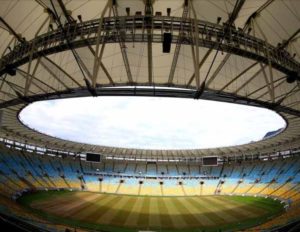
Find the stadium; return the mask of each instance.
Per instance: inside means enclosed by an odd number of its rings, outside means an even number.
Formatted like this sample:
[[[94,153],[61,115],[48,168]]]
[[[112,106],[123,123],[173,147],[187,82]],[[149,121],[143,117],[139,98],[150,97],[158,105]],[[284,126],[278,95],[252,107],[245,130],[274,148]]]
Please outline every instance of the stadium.
[[[0,5],[0,213],[1,225],[11,227],[11,231],[102,231],[108,232],[159,231],[163,232],[246,231],[300,231],[300,4],[299,0],[1,0]],[[205,121],[200,120],[203,111],[185,112],[185,106],[192,102],[194,108],[202,101],[245,107],[248,114],[258,109],[270,112],[280,118],[285,124],[264,132],[260,139],[250,139],[239,143],[178,148],[175,141],[168,143],[169,147],[150,147],[146,137],[132,135],[124,130],[120,133],[134,142],[132,146],[123,145],[120,139],[113,136],[112,143],[107,145],[95,126],[74,132],[78,122],[72,124],[61,120],[63,111],[70,111],[67,101],[72,100],[75,108],[70,114],[77,115],[91,112],[82,104],[80,99],[98,99],[102,102],[112,97],[119,99],[141,99],[135,115],[140,116],[148,114],[148,99],[172,99],[177,111],[168,116],[171,123],[159,123],[159,134],[165,134],[168,126],[172,128],[184,121],[191,122],[192,115],[199,120],[182,125],[192,128],[202,128],[212,118],[219,127],[233,121],[227,132],[240,131],[237,121],[243,121],[237,111],[220,108],[223,112],[209,114]],[[37,128],[23,118],[27,110],[42,103],[45,108],[36,108],[35,122],[42,120],[41,126],[49,126],[55,119],[59,135]],[[248,121],[256,120],[241,137],[247,137],[251,130],[257,131],[272,119],[264,121],[262,116],[251,117]],[[196,133],[191,139],[186,131],[174,130],[172,135],[164,135],[172,141],[174,137],[184,140],[201,140]],[[127,119],[125,103],[118,103],[115,109],[125,109],[116,115],[108,114],[108,118]],[[166,113],[156,110],[144,124],[147,131],[151,129],[150,121],[156,121]],[[66,104],[45,116],[42,109],[49,109],[59,101]],[[68,133],[81,134],[88,139],[82,141],[60,135]],[[118,126],[108,120],[101,122],[109,128],[107,134]],[[226,111],[231,111],[237,118],[216,123],[225,118]],[[214,134],[208,140],[215,142],[227,139],[218,139],[219,130],[215,129]],[[99,139],[99,143],[89,139],[88,134],[93,134]],[[145,147],[138,147],[138,141],[144,141]],[[92,108],[99,108],[93,102]],[[160,102],[152,101],[155,106]]]

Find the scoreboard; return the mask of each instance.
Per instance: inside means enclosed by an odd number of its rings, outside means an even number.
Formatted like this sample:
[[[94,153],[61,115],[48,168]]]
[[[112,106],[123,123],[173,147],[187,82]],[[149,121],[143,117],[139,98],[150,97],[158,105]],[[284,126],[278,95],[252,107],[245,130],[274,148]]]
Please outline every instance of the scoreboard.
[[[101,154],[93,153],[86,153],[86,161],[93,162],[101,162]]]
[[[218,157],[216,156],[212,156],[210,157],[203,157],[203,166],[217,166],[218,164]]]

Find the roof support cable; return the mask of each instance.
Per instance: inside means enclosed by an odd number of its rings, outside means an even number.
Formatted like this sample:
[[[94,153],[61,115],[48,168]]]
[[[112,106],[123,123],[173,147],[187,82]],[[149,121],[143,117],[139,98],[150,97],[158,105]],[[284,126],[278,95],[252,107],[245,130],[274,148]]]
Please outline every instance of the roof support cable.
[[[149,84],[152,84],[153,82],[153,60],[152,49],[152,45],[153,35],[152,37],[153,29],[153,11],[152,0],[146,0],[145,5],[145,13],[146,17],[145,17],[147,32],[147,44],[148,62],[148,78]]]
[[[183,36],[184,38],[184,29],[183,25],[188,15],[189,10],[189,6],[188,5],[189,1],[187,0],[185,0],[183,8],[183,12],[181,18],[181,22],[179,34],[175,49],[171,66],[171,69],[169,74],[168,85],[171,86],[172,84],[178,60],[181,47]]]
[[[255,94],[260,91],[267,87],[267,84],[255,90],[250,93],[247,94],[247,97],[249,97],[253,95],[254,94]],[[284,78],[286,77],[282,77],[274,81],[274,84],[278,82],[282,83],[284,82]],[[268,91],[264,93],[264,95],[268,93]],[[276,86],[275,87],[276,89]]]
[[[285,49],[290,43],[298,39],[297,38],[296,36],[300,33],[300,28],[296,30],[287,40],[283,40],[281,44],[280,42],[278,45],[278,49],[282,51],[282,55],[285,56],[289,56],[289,54]],[[300,81],[300,75],[299,71],[295,71],[286,77],[286,81],[289,83],[293,83],[297,80],[298,81]],[[297,50],[296,52],[293,56],[297,55]]]
[[[92,78],[92,85],[94,88],[96,87],[99,69],[99,67],[101,67],[106,75],[108,79],[112,85],[115,85],[114,81],[113,81],[111,76],[104,65],[102,61],[102,59],[105,47],[105,42],[103,39],[101,49],[99,48],[100,46],[100,39],[102,30],[103,20],[104,16],[108,9],[111,1],[107,0],[107,2],[101,14],[100,21],[99,19],[99,24],[97,32],[96,42],[95,49],[92,48],[92,47],[86,39],[84,40],[94,57],[93,75]],[[80,17],[82,16],[78,17],[79,20],[82,24],[82,18]],[[107,34],[109,33],[107,32],[106,32]],[[99,51],[100,49],[100,53]]]
[[[245,0],[237,0],[234,7],[233,12],[231,13],[229,18],[227,22],[226,23],[224,30],[224,33],[218,44],[215,54],[207,72],[207,73],[201,85],[199,90],[197,91],[195,95],[195,99],[199,99],[203,93],[206,87],[206,83],[211,70],[215,62],[217,56],[221,48],[221,45],[226,37],[228,33],[232,33],[230,31],[231,27],[238,15],[242,7],[245,2]],[[210,79],[210,82],[207,84],[209,85],[211,81],[213,79]]]
[[[90,83],[86,77],[86,76],[81,65],[83,64],[78,54],[74,49],[69,40],[65,29],[62,24],[59,17],[58,16],[57,12],[53,3],[53,0],[50,0],[52,7],[54,10],[53,14],[54,13],[56,17],[56,22],[58,25],[58,26],[62,31],[64,33],[67,44],[71,51],[80,70],[82,74],[83,78],[88,90],[91,94],[93,96],[97,96],[97,93],[95,89],[93,88],[92,87]],[[70,20],[70,18],[68,17],[66,18]]]
[[[25,84],[24,91],[24,96],[26,96],[27,95],[29,90],[32,83],[33,76],[34,76],[40,63],[41,57],[38,58],[31,74],[31,67],[33,60],[33,54],[36,50],[35,45],[35,41],[37,40],[34,40],[32,45],[31,48],[30,53],[29,60],[27,68],[27,72]],[[48,14],[48,17],[43,21],[41,25],[38,29],[35,34],[35,38],[39,35],[41,31],[44,27],[50,20],[50,16]]]
[[[290,97],[296,93],[300,91],[299,84],[298,84],[294,86],[290,91],[279,96],[276,98],[280,98],[275,102],[275,104],[280,105],[281,105],[282,102],[289,97]]]
[[[6,80],[3,80],[3,82],[5,82],[14,92],[18,98],[22,101],[26,103],[31,103],[30,99],[22,94],[21,93],[18,89],[18,86]]]
[[[48,84],[37,78],[34,75],[30,74],[29,75],[31,76],[32,80],[32,85],[33,85],[37,88],[39,89],[46,94],[47,94],[47,90],[44,88],[42,87],[47,87],[45,88],[50,89],[54,91],[58,91],[56,89],[52,87]],[[20,75],[22,77],[26,79],[26,75],[27,77],[28,73],[18,68],[17,71]]]
[[[11,40],[9,43],[8,47],[5,50],[3,54],[4,56],[5,51],[10,50],[11,50],[10,46],[13,41],[14,41],[15,45],[19,44],[16,42],[18,42],[21,44],[26,43],[26,39],[24,38],[13,29],[1,16],[0,18],[0,27],[6,30],[11,34],[14,36],[15,40]],[[7,64],[5,68],[5,73],[7,73],[12,76],[15,76],[16,74],[16,67],[10,64]],[[0,65],[2,62],[2,58],[0,61]]]
[[[235,77],[232,79],[225,85],[219,90],[218,89],[218,93],[220,93],[224,90],[239,78],[247,72],[258,64],[258,62],[256,62],[252,64],[245,69]]]
[[[265,52],[268,60],[268,64],[270,80],[269,91],[270,95],[270,99],[273,104],[275,100],[274,83],[273,72],[272,63],[271,61],[269,48],[267,48]],[[265,34],[255,19],[253,19],[253,21],[257,27],[259,31],[262,35],[265,43],[269,41],[268,40]],[[264,73],[266,80],[268,79],[266,74]]]
[[[250,26],[252,22],[252,18],[253,20],[258,14],[269,6],[275,0],[269,0],[263,4],[260,8],[248,17],[250,18],[247,19],[243,28],[243,31],[246,31],[248,28],[248,33],[250,33],[252,29]],[[226,63],[229,59],[231,55],[232,54],[226,54],[226,55],[222,61],[211,76],[209,80],[207,82],[207,88],[217,76],[218,74],[222,69]],[[235,14],[231,16],[233,16],[237,17],[238,15],[239,14]],[[234,20],[231,22],[234,22],[235,18]],[[229,21],[228,19],[227,23]]]
[[[200,97],[200,96],[203,91],[201,90],[203,85],[203,82],[201,86],[200,85],[200,70],[198,69],[199,59],[199,29],[197,23],[197,14],[192,1],[190,1],[190,8],[192,11],[194,17],[193,24],[190,25],[195,27],[190,29],[192,33],[191,36],[193,42],[191,46],[193,59],[193,63],[195,72],[194,71],[195,75],[196,87],[195,99]]]
[[[26,39],[21,37],[21,35],[16,32],[1,16],[0,18],[0,26],[5,29],[13,35],[14,35],[15,38],[21,43],[22,43],[26,42]]]
[[[123,60],[129,83],[130,84],[134,83],[133,82],[132,74],[131,71],[128,57],[126,49],[125,38],[124,40],[125,34],[126,32],[122,30],[115,28],[116,32],[117,30],[118,40],[119,44]],[[112,4],[112,8],[113,14],[115,18],[115,27],[117,22],[118,16],[118,12],[116,0],[113,0]],[[119,23],[121,23],[120,20]]]
[[[284,78],[284,76],[281,80],[281,81],[274,82],[274,90],[279,87],[283,84],[285,83]],[[263,93],[254,98],[254,100],[262,99],[265,95],[269,94],[270,91],[268,90]],[[267,83],[264,87],[265,88],[266,86],[267,88],[269,84]],[[275,84],[276,83],[278,84]]]

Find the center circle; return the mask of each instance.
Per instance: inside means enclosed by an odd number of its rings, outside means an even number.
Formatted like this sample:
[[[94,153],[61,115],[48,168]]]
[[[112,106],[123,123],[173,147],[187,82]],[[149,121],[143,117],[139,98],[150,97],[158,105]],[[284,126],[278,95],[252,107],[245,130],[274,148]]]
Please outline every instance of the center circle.
[[[19,117],[22,123],[31,128],[48,135],[67,140],[96,145],[144,149],[200,149],[239,145],[250,143],[277,134],[285,128],[286,124],[284,119],[278,114],[267,109],[214,101],[171,98],[137,97],[83,97],[77,98],[43,101],[32,103],[21,111]]]

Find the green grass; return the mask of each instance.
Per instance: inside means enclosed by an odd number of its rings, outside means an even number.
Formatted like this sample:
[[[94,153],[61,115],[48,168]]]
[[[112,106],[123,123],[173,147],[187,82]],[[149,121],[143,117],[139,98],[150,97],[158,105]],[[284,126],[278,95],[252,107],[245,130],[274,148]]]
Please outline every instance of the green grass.
[[[18,202],[35,214],[53,223],[66,225],[94,230],[98,230],[114,232],[131,232],[141,230],[150,230],[166,232],[174,231],[187,232],[197,232],[204,231],[208,232],[217,231],[231,231],[249,228],[267,221],[283,212],[283,207],[280,202],[269,198],[242,196],[212,196],[190,197],[165,197],[135,196],[108,194],[102,194],[81,192],[57,191],[50,191],[46,192],[39,192],[21,197]],[[66,208],[71,210],[66,210],[65,214],[60,210]]]

